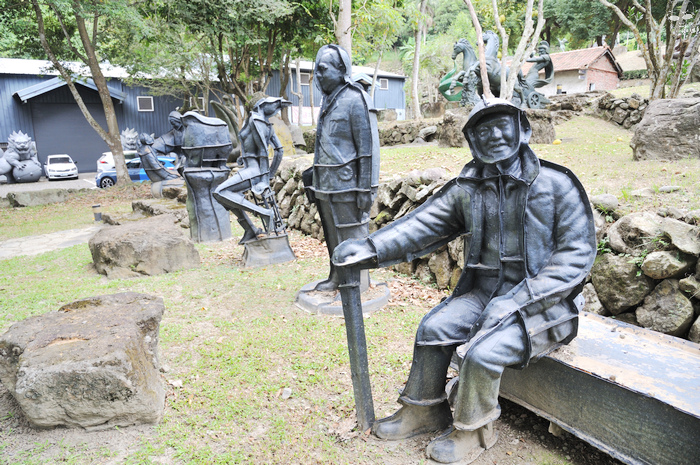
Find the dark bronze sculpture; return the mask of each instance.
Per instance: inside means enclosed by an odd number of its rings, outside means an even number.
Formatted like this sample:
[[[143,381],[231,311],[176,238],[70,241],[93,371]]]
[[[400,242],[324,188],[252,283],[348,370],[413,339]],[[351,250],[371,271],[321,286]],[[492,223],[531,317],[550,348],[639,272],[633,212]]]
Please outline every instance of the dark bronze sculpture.
[[[246,266],[258,266],[294,260],[295,256],[289,245],[283,221],[278,210],[274,194],[270,187],[270,182],[280,165],[283,155],[283,147],[276,134],[269,118],[291,103],[279,97],[266,97],[255,103],[246,124],[240,132],[241,145],[241,154],[238,159],[238,163],[241,168],[215,190],[213,196],[223,206],[235,214],[244,230],[240,243],[245,245],[244,259]],[[261,219],[264,230],[257,228],[247,213],[253,213]],[[269,158],[269,149],[271,145],[273,152],[273,158],[271,164]]]
[[[180,168],[188,189],[187,205],[190,222],[190,231],[192,239],[196,242],[221,241],[231,237],[230,217],[228,211],[219,203],[214,200],[211,194],[226,180],[231,170],[226,165],[232,146],[227,124],[220,119],[206,117],[194,112],[187,112],[181,119],[183,128],[182,139],[182,150],[185,160],[184,168]],[[163,138],[164,143],[170,143],[167,139]]]
[[[452,57],[454,61],[461,53],[463,57],[462,69],[458,72],[456,61],[454,69],[441,79],[438,89],[448,101],[460,101],[460,106],[475,106],[479,101],[479,97],[483,92],[480,71],[480,64],[474,49],[466,39],[460,39],[454,44]],[[541,41],[538,46],[539,57],[532,54],[526,61],[535,63],[526,76],[519,72],[517,84],[515,84],[513,102],[523,108],[542,109],[549,101],[545,96],[535,90],[552,82],[554,73],[554,69],[549,54],[549,44],[545,41]],[[494,96],[499,97],[500,93],[501,79],[507,79],[509,72],[509,68],[502,68],[498,55],[500,41],[497,34],[492,31],[485,31],[483,35],[484,45],[484,51],[490,90]],[[545,69],[545,77],[541,80],[538,73],[541,69]]]
[[[314,161],[311,171],[306,173],[307,193],[316,204],[321,218],[326,243],[330,256],[338,244],[345,240],[353,238],[363,238],[368,235],[369,213],[377,189],[379,176],[379,143],[376,112],[370,98],[358,84],[353,83],[351,76],[351,63],[347,51],[336,45],[322,46],[316,57],[315,80],[324,95],[317,128]],[[341,280],[335,267],[331,262],[329,278],[315,286],[316,291],[336,291]],[[368,274],[363,281],[368,282]]]
[[[179,179],[181,179],[177,174],[167,170],[157,158],[158,155],[155,149],[153,148],[154,140],[152,136],[146,133],[142,133],[139,137],[139,143],[137,152],[140,158],[142,167],[149,178],[153,183]]]
[[[185,166],[186,162],[182,149],[184,133],[183,116],[177,111],[172,111],[169,115],[168,119],[172,127],[170,131],[160,136],[153,142],[152,147],[156,154],[162,156],[174,156],[176,159],[175,168],[181,168]]]
[[[460,174],[415,211],[365,238],[346,241],[336,248],[332,260],[338,267],[367,268],[395,264],[431,252],[461,235],[469,235],[469,245],[465,250],[465,267],[452,295],[429,312],[420,323],[416,336],[411,372],[398,402],[403,405],[395,414],[374,424],[373,431],[380,438],[395,440],[450,427],[447,431],[429,444],[427,451],[430,458],[441,463],[467,463],[495,443],[497,436],[490,425],[500,414],[498,399],[500,379],[505,367],[523,368],[559,345],[568,343],[576,335],[579,310],[574,301],[595,259],[596,245],[592,213],[585,192],[576,177],[563,167],[538,159],[528,145],[531,129],[524,112],[510,102],[494,99],[480,102],[473,110],[464,128],[474,159],[466,165]],[[453,417],[445,390],[447,368],[455,351],[461,360]]]
[[[266,232],[280,233],[284,231],[284,225],[277,209],[274,194],[270,188],[270,182],[280,165],[283,155],[283,147],[275,133],[269,118],[279,112],[282,107],[292,104],[281,98],[270,97],[260,100],[255,104],[246,124],[240,132],[242,143],[242,152],[237,162],[242,168],[216,189],[213,197],[226,208],[235,214],[245,233],[240,241],[241,245],[254,239],[263,232],[255,226],[246,212],[254,213],[261,218]],[[245,193],[252,192],[255,197],[261,199],[261,204],[247,199]],[[274,156],[270,165],[268,146],[272,146]]]
[[[38,159],[35,142],[26,134],[21,131],[13,131],[8,138],[8,147],[4,154],[0,154],[0,175],[4,175],[8,183],[18,183],[35,182],[39,180],[43,172]]]
[[[542,109],[550,102],[544,95],[536,91],[536,89],[552,83],[554,75],[554,69],[551,58],[549,54],[549,43],[543,40],[537,46],[538,57],[534,53],[525,61],[534,63],[524,78],[522,78],[522,74],[519,75],[519,86],[518,91],[524,103],[528,108],[537,109]],[[544,69],[545,73],[544,79],[540,79],[539,71]]]

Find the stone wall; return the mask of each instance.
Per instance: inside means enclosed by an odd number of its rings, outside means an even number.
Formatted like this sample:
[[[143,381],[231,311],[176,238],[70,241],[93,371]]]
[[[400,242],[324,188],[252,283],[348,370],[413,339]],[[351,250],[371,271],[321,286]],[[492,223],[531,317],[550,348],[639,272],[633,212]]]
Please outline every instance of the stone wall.
[[[635,93],[631,97],[623,98],[617,98],[610,94],[606,94],[598,100],[598,112],[605,120],[614,122],[626,129],[629,129],[640,122],[650,101]]]
[[[700,342],[700,240],[700,211],[686,212],[672,208],[664,208],[655,213],[635,213],[620,217],[616,213],[617,199],[611,196],[594,197],[597,239],[599,243],[599,256],[584,289],[586,310],[650,329]],[[438,167],[421,172],[417,171],[381,183],[371,213],[370,231],[374,231],[405,215],[420,205],[449,180],[445,171]],[[311,157],[284,161],[273,183],[282,216],[286,218],[289,227],[322,240],[323,231],[316,207],[310,204],[303,191],[301,172],[312,165]],[[441,289],[453,289],[464,265],[464,238],[459,238],[427,256],[393,266],[400,273],[414,276],[427,283],[434,283]]]

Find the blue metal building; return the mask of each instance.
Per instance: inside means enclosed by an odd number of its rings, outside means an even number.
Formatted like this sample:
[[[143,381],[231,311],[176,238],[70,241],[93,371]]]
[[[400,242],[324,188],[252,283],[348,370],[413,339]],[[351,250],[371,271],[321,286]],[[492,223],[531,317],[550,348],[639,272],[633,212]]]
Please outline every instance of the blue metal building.
[[[405,119],[405,111],[406,101],[404,87],[406,77],[399,74],[378,70],[374,102],[375,106],[378,110],[391,109],[395,110],[397,114],[397,119],[401,120]],[[314,63],[309,61],[300,61],[301,89],[303,97],[302,110],[302,124],[311,124],[310,78],[312,73]],[[290,63],[291,78],[287,88],[287,94],[292,104],[290,111],[291,121],[298,124],[298,106],[299,98],[292,94],[292,90],[297,91],[296,67],[295,63]],[[267,95],[280,96],[281,81],[279,70],[274,70],[270,83],[266,91]],[[360,75],[371,78],[374,73],[374,68],[352,65],[352,74],[355,79]],[[317,116],[320,108],[322,97],[320,90],[314,84],[313,88],[314,96],[314,111]]]
[[[51,67],[48,61],[0,58],[0,144],[4,145],[12,132],[21,130],[29,135],[36,143],[41,162],[50,154],[68,153],[77,161],[80,171],[92,171],[101,153],[109,150],[106,144],[92,127],[88,124],[65,83]],[[120,130],[133,127],[138,132],[152,133],[157,136],[171,130],[167,115],[182,104],[182,100],[167,96],[152,96],[147,87],[128,86],[122,81],[128,76],[124,69],[104,65],[103,72],[107,78]],[[406,76],[379,71],[374,100],[376,109],[396,109],[398,119],[405,119],[405,94],[403,88]],[[101,102],[94,83],[89,79],[79,83],[77,87],[87,107],[97,122],[106,130],[106,122]],[[302,124],[311,124],[310,84],[313,62],[301,62],[300,67],[303,99]],[[291,80],[287,87],[287,94],[294,105],[289,109],[292,122],[298,123],[298,99],[290,90],[296,90],[296,69],[292,67]],[[275,70],[266,91],[268,95],[279,96],[281,84],[279,71]],[[318,114],[323,94],[314,86],[314,112]],[[374,73],[373,68],[353,66],[353,74],[363,73],[370,76]],[[73,71],[79,71],[76,63]],[[214,114],[210,106],[209,115]]]

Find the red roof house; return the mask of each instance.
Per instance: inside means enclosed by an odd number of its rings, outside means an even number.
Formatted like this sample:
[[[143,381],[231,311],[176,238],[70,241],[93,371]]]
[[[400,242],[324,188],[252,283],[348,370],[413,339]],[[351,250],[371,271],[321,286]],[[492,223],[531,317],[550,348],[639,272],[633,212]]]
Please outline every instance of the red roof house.
[[[610,50],[607,46],[603,46],[550,54],[554,68],[554,78],[551,84],[538,89],[543,95],[552,95],[557,93],[557,86],[561,86],[561,91],[569,94],[594,90],[611,90],[617,88],[623,71]],[[525,62],[521,71],[526,75],[532,64]],[[543,70],[539,74],[543,77]]]

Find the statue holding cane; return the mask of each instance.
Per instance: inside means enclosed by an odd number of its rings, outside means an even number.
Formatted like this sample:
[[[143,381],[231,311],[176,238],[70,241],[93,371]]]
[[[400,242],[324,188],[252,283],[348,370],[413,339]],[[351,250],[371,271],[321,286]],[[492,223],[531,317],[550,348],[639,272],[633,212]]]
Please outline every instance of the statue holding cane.
[[[346,241],[335,249],[332,260],[337,267],[384,267],[426,254],[462,235],[469,235],[469,246],[465,248],[465,267],[452,295],[429,312],[420,323],[415,338],[413,360],[407,383],[399,399],[401,407],[395,414],[374,423],[373,433],[383,439],[398,440],[433,431],[447,430],[428,445],[427,456],[440,463],[468,463],[496,442],[497,436],[491,425],[500,415],[498,397],[501,375],[506,367],[522,368],[576,336],[578,309],[574,302],[595,259],[596,245],[592,214],[585,192],[576,177],[565,168],[538,159],[528,144],[532,130],[524,112],[509,102],[499,99],[480,101],[472,111],[463,130],[474,158],[461,173],[416,210],[365,238]],[[445,389],[447,369],[455,351],[461,360],[453,415]]]

